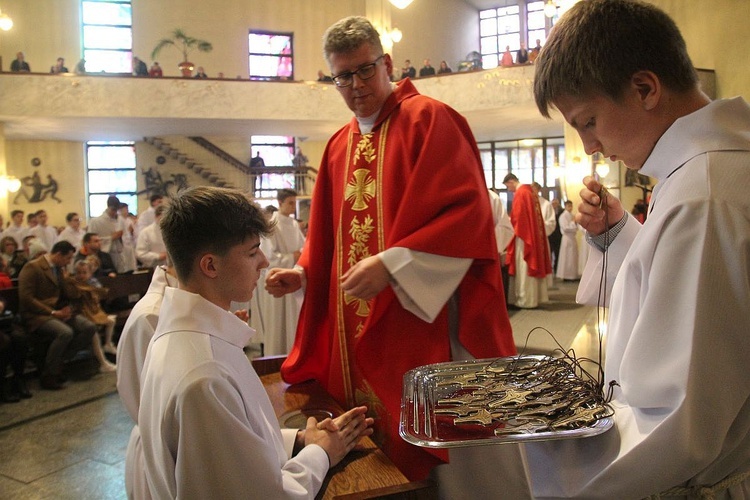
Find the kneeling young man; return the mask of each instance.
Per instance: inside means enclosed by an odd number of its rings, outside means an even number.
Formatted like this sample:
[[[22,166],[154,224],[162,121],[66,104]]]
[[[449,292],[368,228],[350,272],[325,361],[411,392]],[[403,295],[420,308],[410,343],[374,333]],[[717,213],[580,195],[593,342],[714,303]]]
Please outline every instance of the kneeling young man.
[[[259,247],[260,237],[268,234],[271,228],[259,208],[240,192],[221,188],[199,187],[181,192],[170,204],[160,223],[165,243],[179,280],[179,287],[165,290],[158,326],[149,347],[144,367],[138,423],[141,431],[148,489],[154,498],[315,498],[329,468],[337,464],[356,444],[362,436],[371,434],[372,419],[365,418],[366,407],[357,407],[337,418],[319,423],[309,418],[305,431],[281,430],[266,392],[243,351],[253,330],[229,311],[230,301],[245,302],[250,300],[261,270],[269,264]]]

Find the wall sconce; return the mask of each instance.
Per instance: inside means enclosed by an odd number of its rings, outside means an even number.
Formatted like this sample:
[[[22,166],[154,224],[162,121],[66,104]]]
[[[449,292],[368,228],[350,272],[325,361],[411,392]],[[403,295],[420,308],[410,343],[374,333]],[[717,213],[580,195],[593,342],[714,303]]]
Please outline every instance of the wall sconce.
[[[391,39],[394,43],[399,43],[401,40],[403,35],[400,29],[396,28],[393,28],[389,33],[389,35]]]
[[[556,3],[552,0],[548,0],[545,5],[544,8],[544,13],[546,17],[550,18],[554,17],[557,13],[557,7]]]
[[[21,182],[18,178],[10,176],[0,176],[0,193],[6,192],[13,193],[19,191],[21,187]]]
[[[404,9],[407,7],[411,4],[413,0],[389,0],[391,4],[400,9]]]
[[[8,31],[9,30],[13,27],[13,21],[8,15],[4,13],[0,9],[0,29],[4,31]]]

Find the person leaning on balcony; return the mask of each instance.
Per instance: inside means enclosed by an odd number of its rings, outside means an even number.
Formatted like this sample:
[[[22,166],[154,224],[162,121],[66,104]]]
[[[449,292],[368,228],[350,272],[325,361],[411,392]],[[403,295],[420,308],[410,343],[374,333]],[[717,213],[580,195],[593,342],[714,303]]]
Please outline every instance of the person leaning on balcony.
[[[25,60],[24,53],[19,51],[15,60],[11,64],[11,72],[30,72],[30,68],[29,64]]]

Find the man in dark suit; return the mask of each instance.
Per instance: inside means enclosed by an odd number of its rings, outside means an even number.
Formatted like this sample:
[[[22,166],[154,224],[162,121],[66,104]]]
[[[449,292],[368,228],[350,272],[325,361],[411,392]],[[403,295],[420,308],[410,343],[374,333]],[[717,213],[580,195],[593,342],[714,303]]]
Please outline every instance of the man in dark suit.
[[[83,236],[81,248],[74,258],[75,263],[92,255],[97,257],[99,261],[99,266],[93,274],[96,278],[106,276],[113,277],[117,275],[116,267],[113,262],[111,255],[109,253],[101,251],[101,239],[98,234],[89,232]]]
[[[38,353],[44,348],[46,354],[40,380],[41,388],[57,391],[63,387],[62,369],[64,360],[72,356],[79,350],[90,348],[97,326],[82,315],[74,315],[67,301],[69,283],[65,281],[66,273],[65,268],[71,261],[75,252],[73,245],[66,241],[60,241],[53,246],[50,252],[31,261],[24,266],[19,277],[19,308],[31,341]]]

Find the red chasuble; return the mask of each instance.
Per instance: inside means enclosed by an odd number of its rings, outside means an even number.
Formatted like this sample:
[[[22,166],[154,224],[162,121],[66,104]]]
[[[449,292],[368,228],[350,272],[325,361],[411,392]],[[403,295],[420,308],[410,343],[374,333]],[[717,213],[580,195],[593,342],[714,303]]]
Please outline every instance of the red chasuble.
[[[538,197],[529,185],[520,185],[514,194],[510,216],[515,235],[507,247],[508,252],[507,259],[509,267],[509,274],[515,276],[516,272],[515,254],[516,250],[516,238],[521,238],[524,243],[524,259],[527,263],[529,276],[537,278],[543,278],[552,273],[552,269],[547,237],[545,231],[544,222]]]
[[[315,378],[346,408],[365,403],[376,420],[376,440],[392,461],[412,480],[425,478],[433,466],[447,460],[447,451],[422,449],[404,442],[398,434],[403,374],[416,366],[450,360],[447,307],[443,309],[433,323],[426,323],[402,307],[390,285],[369,302],[345,295],[339,287],[339,277],[359,260],[397,246],[421,252],[474,260],[457,290],[459,309],[459,340],[477,358],[513,355],[516,351],[504,303],[491,210],[477,147],[465,119],[444,104],[419,94],[409,80],[402,81],[386,101],[371,134],[361,135],[356,118],[334,135],[328,143],[315,184],[307,240],[299,264],[305,268],[307,285],[294,346],[282,368],[282,377],[291,384]]]

